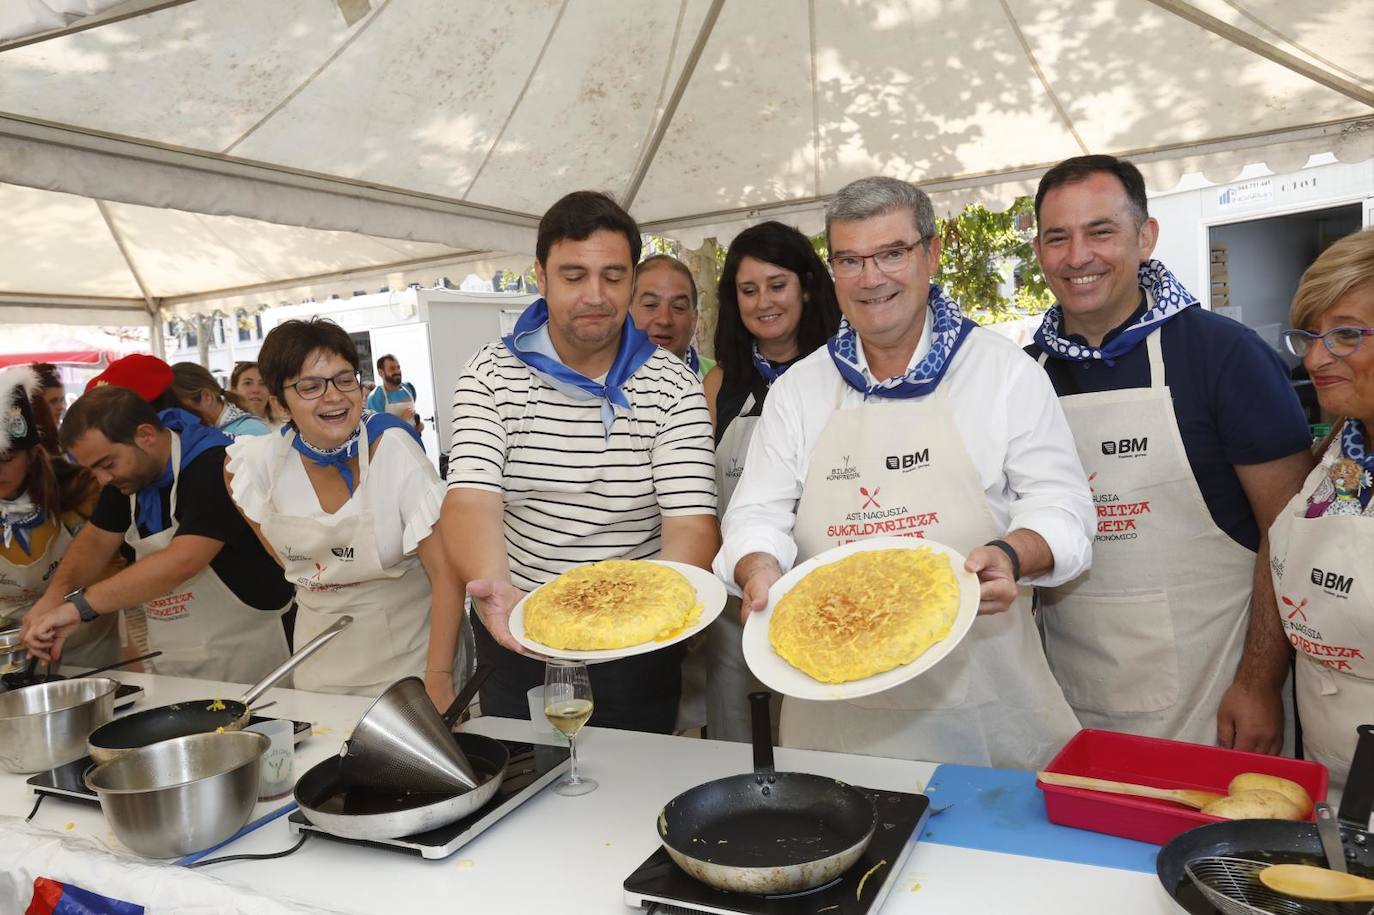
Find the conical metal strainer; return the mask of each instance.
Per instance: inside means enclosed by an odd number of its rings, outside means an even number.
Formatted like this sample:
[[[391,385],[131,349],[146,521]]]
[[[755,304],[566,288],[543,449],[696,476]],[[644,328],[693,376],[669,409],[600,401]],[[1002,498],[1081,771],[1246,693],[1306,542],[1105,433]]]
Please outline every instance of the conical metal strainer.
[[[351,736],[340,749],[340,776],[345,782],[405,792],[460,793],[474,788],[481,780],[452,735],[450,727],[435,709],[419,678],[408,677],[393,684],[378,697],[358,722]],[[464,692],[475,686],[471,680]]]

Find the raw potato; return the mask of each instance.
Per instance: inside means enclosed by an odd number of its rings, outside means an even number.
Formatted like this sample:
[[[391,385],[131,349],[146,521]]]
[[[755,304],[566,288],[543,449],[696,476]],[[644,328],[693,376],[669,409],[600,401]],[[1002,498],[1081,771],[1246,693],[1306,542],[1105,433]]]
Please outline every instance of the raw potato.
[[[1251,789],[1237,792],[1213,802],[1202,808],[1202,813],[1227,819],[1272,819],[1299,820],[1303,819],[1299,809],[1287,796],[1276,791],[1265,789]]]
[[[1271,790],[1282,794],[1299,808],[1300,818],[1305,819],[1313,812],[1313,802],[1307,791],[1296,782],[1275,776],[1258,773],[1243,773],[1236,776],[1228,785],[1228,793],[1233,795],[1245,791],[1257,789]]]

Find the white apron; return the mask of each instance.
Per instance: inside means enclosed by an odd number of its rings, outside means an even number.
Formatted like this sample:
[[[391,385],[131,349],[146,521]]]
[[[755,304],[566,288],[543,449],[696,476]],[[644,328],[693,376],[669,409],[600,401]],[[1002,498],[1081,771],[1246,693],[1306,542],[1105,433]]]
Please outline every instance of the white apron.
[[[1029,589],[1025,588],[1005,613],[979,616],[961,645],[932,670],[888,691],[854,700],[824,702],[784,699],[780,736],[783,745],[938,762],[1025,769],[1042,767],[1080,728],[1048,668],[1030,609]],[[794,531],[800,562],[827,549],[857,540],[897,535],[936,540],[964,553],[1006,533],[997,527],[981,483],[964,446],[942,387],[934,395],[918,400],[875,403],[834,411],[812,454]],[[843,396],[845,382],[836,374],[837,399]],[[902,454],[920,458],[902,462]]]
[[[1296,649],[1296,688],[1305,757],[1328,766],[1332,796],[1338,797],[1346,782],[1357,739],[1356,726],[1374,722],[1374,567],[1374,518],[1346,514],[1305,519],[1306,499],[1329,469],[1324,463],[1313,470],[1302,488],[1277,517],[1269,532],[1273,583],[1286,636]],[[1339,452],[1339,436],[1329,446]]]
[[[751,717],[748,693],[765,688],[749,670],[742,651],[743,628],[740,619],[740,600],[731,595],[722,613],[703,634],[705,638],[699,647],[695,647],[684,663],[684,702],[691,700],[686,688],[693,665],[704,669],[704,709],[708,738],[746,742],[752,740]],[[716,449],[716,468],[719,514],[723,516],[738,482],[759,417],[738,415],[728,424]],[[755,404],[752,393],[741,408],[741,414],[751,411]]]
[[[250,684],[258,681],[287,659],[289,654],[281,619],[286,607],[273,611],[260,610],[242,602],[207,563],[202,570],[161,597],[144,603],[149,647],[164,653],[150,663],[158,674]],[[181,454],[180,435],[172,432],[172,456],[173,480],[170,498],[171,524],[167,529],[147,537],[140,536],[137,521],[136,495],[130,495],[131,524],[125,536],[140,561],[168,546],[177,532],[176,512]]]
[[[365,426],[360,437],[358,482],[351,498],[333,515],[325,518],[288,515],[275,510],[275,486],[282,476],[276,473],[260,530],[282,560],[287,580],[296,586],[298,610],[295,625],[296,644],[304,644],[345,614],[353,617],[352,626],[333,639],[329,647],[301,663],[294,671],[296,688],[321,692],[376,696],[395,681],[408,676],[422,677],[426,666],[431,598],[431,583],[418,558],[408,557],[391,569],[380,566],[371,512],[363,496],[369,481],[369,445]],[[292,449],[287,460],[300,460]]]
[[[0,556],[0,617],[12,616],[17,619],[25,610],[41,598],[61,560],[74,538],[61,519],[48,518],[47,524],[56,524],[57,532],[48,542],[43,552],[24,565],[17,565]],[[117,659],[119,650],[118,627],[118,613],[101,614],[92,622],[80,624],[64,643],[60,661],[68,675],[112,663]]]
[[[1218,707],[1236,672],[1248,624],[1255,555],[1217,527],[1189,466],[1166,379],[1159,332],[1147,337],[1151,387],[1063,396],[1060,400],[1091,486],[1096,510],[1096,531],[1091,569],[1071,583],[1042,591],[1045,649],[1052,669],[1083,726],[1215,746]]]

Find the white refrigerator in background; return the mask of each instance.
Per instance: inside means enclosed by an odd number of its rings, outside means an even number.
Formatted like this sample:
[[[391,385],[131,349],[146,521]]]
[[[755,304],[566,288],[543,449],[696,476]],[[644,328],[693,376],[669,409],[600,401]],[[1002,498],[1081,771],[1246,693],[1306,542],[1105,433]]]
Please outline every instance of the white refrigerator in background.
[[[461,292],[456,290],[424,289],[412,292],[416,298],[414,316],[410,321],[368,328],[374,360],[384,354],[393,354],[400,362],[403,379],[416,387],[417,412],[424,422],[422,437],[426,452],[437,468],[440,454],[447,454],[452,413],[452,397],[458,376],[469,359],[482,346],[510,332],[518,315],[536,297],[531,294],[521,295]]]

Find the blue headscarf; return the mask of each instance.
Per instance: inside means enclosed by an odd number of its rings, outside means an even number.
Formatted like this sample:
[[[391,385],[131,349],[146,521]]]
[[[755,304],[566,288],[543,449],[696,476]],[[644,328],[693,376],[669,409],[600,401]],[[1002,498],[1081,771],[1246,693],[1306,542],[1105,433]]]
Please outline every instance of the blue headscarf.
[[[842,377],[851,387],[864,393],[865,397],[908,398],[925,395],[935,390],[967,335],[977,325],[963,316],[958,304],[947,296],[939,285],[930,283],[928,301],[932,314],[932,345],[926,356],[904,374],[881,381],[869,382],[860,367],[858,357],[859,339],[847,319],[843,319],[837,333],[826,343],[832,360]]]
[[[567,367],[558,357],[547,331],[549,315],[546,300],[541,298],[530,304],[518,319],[512,334],[501,339],[510,352],[540,378],[569,396],[581,400],[594,399],[601,402],[601,415],[605,437],[609,438],[617,407],[629,412],[631,405],[622,387],[654,354],[657,348],[650,338],[637,328],[627,314],[625,319],[618,351],[608,373],[604,384],[593,380]]]
[[[326,450],[319,449],[306,442],[290,424],[281,429],[282,435],[293,435],[292,447],[315,465],[325,467],[332,466],[339,472],[351,495],[355,489],[355,483],[349,462],[358,457],[361,431],[365,426],[370,443],[375,442],[385,430],[393,428],[404,429],[423,447],[421,438],[414,426],[389,413],[375,413],[364,409],[358,426],[343,444],[334,449]]]
[[[233,441],[217,429],[205,425],[195,416],[185,410],[173,408],[158,412],[158,416],[164,427],[179,435],[181,446],[180,465],[175,472],[180,473],[198,456],[211,448],[228,446]],[[175,477],[170,457],[161,476],[151,484],[139,490],[135,500],[135,521],[139,528],[147,531],[150,535],[159,533],[165,529],[161,505],[161,491],[172,485]]]

